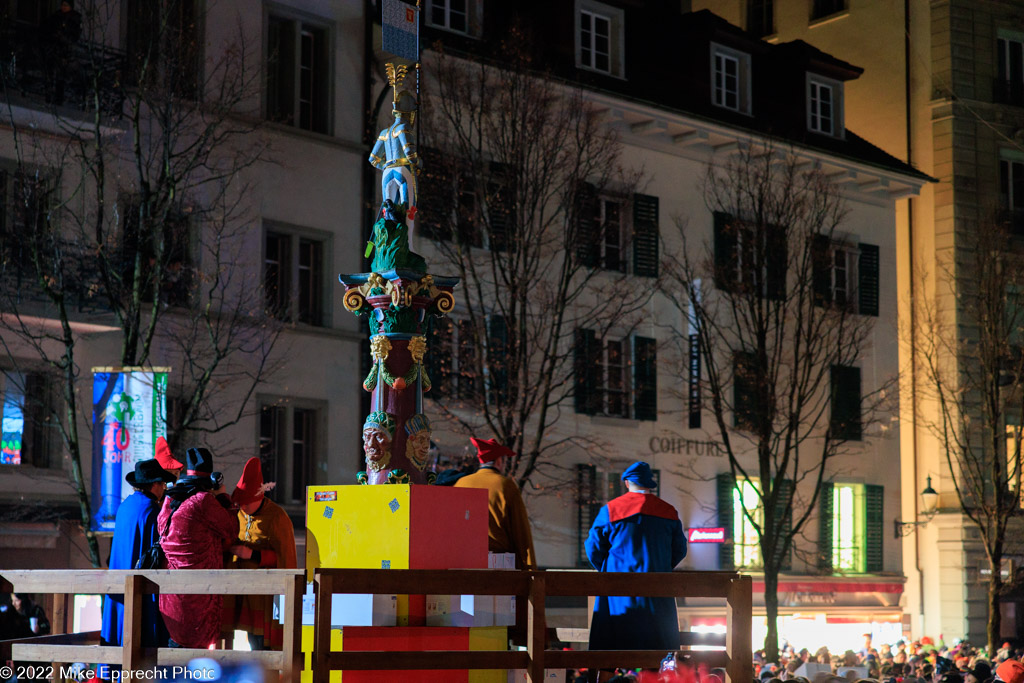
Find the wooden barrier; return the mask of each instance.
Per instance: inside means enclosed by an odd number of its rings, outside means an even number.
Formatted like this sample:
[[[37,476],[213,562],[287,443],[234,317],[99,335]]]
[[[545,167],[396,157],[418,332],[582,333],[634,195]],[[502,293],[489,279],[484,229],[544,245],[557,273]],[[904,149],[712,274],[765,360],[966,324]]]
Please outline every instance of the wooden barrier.
[[[100,646],[99,633],[59,634],[0,642],[0,662],[8,660],[53,663],[55,673],[62,663],[82,662],[111,665],[134,671],[159,666],[183,665],[200,656],[220,661],[258,661],[265,668],[282,672],[282,680],[297,680],[302,667],[301,638],[301,603],[305,585],[304,570],[240,570],[0,570],[0,592],[55,593],[55,604],[64,605],[65,613],[69,611],[67,597],[74,594],[123,594],[125,603],[124,646]],[[142,648],[142,596],[160,593],[238,595],[284,595],[284,638],[282,651],[249,652],[179,648]],[[63,630],[63,618],[55,626]]]
[[[435,570],[319,569],[315,570],[316,611],[312,658],[314,683],[328,683],[330,670],[489,669],[525,669],[532,683],[543,681],[544,669],[636,667],[657,668],[665,651],[564,651],[547,649],[546,597],[616,595],[725,598],[727,605],[726,652],[681,649],[697,661],[726,668],[728,683],[747,683],[752,680],[751,621],[752,598],[750,577],[729,572],[601,573],[591,571]],[[63,606],[72,594],[125,594],[124,644],[120,647],[99,645],[99,633],[60,634],[0,642],[0,660],[53,663],[57,672],[60,663],[81,662],[107,664],[133,670],[156,666],[178,666],[203,656],[219,661],[259,661],[264,668],[281,671],[282,680],[298,681],[302,665],[301,640],[301,606],[305,577],[303,570],[1,570],[0,592],[53,593]],[[325,597],[338,593],[514,595],[527,601],[527,651],[332,652],[330,648],[331,601]],[[251,652],[171,648],[142,648],[142,596],[156,593],[285,595],[284,650]]]
[[[728,683],[747,683],[753,679],[751,638],[752,616],[752,590],[750,577],[730,572],[602,573],[591,571],[425,570],[315,569],[316,606],[313,657],[313,683],[328,683],[331,670],[470,669],[526,669],[530,683],[543,681],[544,669],[637,667],[656,668],[666,653],[660,650],[618,651],[575,651],[547,650],[545,604],[547,596],[574,596],[627,595],[657,597],[721,597],[727,601],[727,635],[725,652],[681,649],[694,660],[726,668]],[[514,595],[527,601],[527,651],[334,652],[330,651],[331,601],[326,597],[339,593]]]

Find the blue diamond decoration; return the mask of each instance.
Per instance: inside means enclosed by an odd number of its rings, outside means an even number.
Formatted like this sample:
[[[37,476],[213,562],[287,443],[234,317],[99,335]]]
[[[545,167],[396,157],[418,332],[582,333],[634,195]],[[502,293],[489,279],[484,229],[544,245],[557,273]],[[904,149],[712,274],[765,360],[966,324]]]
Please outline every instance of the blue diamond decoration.
[[[397,499],[393,499],[388,505],[392,512],[397,512],[397,511],[400,507],[400,505]]]
[[[382,563],[381,568],[384,569],[389,569],[391,568],[391,564],[390,560],[382,560]]]
[[[331,519],[333,514],[333,508],[329,506],[326,506],[323,512],[323,516],[328,519]]]

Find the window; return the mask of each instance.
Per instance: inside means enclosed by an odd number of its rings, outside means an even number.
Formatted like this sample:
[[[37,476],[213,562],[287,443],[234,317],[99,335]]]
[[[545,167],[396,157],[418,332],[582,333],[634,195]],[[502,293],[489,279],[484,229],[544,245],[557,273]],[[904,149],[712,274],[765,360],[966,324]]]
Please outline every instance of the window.
[[[570,236],[576,243],[575,251],[581,265],[613,272],[626,273],[647,277],[657,277],[659,253],[659,198],[650,195],[634,194],[631,202],[621,195],[599,193],[593,185],[585,182],[577,191],[574,210],[576,211],[575,234]],[[628,256],[632,249],[632,269]]]
[[[1000,160],[1000,206],[1012,232],[1016,234],[1024,234],[1024,160],[1011,156],[1012,152],[1004,151]]]
[[[715,212],[714,219],[715,283],[719,290],[742,295],[750,294],[778,300],[785,298],[787,258],[788,248],[786,231],[782,226],[764,225],[739,220],[724,212]]]
[[[1024,447],[1022,443],[1022,429],[1020,425],[1007,423],[1005,427],[1006,441],[1006,459],[1007,469],[1006,473],[1008,488],[1013,491],[1017,488],[1018,480],[1024,480],[1024,471],[1021,466],[1024,462],[1021,451]],[[1024,509],[1024,496],[1021,495],[1020,506]]]
[[[624,470],[612,471],[598,470],[594,465],[584,464],[577,464],[577,485],[576,489],[577,505],[577,567],[590,567],[584,545],[592,525],[601,507],[611,500],[627,492],[620,478]],[[652,472],[656,483],[653,493],[660,496],[660,470],[654,468]]]
[[[756,426],[758,418],[757,408],[759,392],[758,388],[757,363],[755,354],[746,352],[738,352],[734,355],[733,372],[733,410],[734,426],[740,429],[753,430]]]
[[[750,55],[712,42],[710,46],[711,54],[712,101],[717,106],[747,114],[751,113]]]
[[[718,515],[718,526],[726,528],[727,542],[719,546],[720,569],[724,570],[761,568],[764,564],[758,529],[764,526],[764,508],[760,491],[761,487],[760,480],[754,477],[735,480],[729,471],[716,476]],[[775,517],[780,544],[778,548],[780,569],[790,569],[791,552],[783,554],[781,541],[791,536],[793,485],[791,480],[781,479],[775,481],[776,508]]]
[[[815,301],[817,305],[829,305],[866,315],[878,316],[878,278],[879,254],[877,246],[863,243],[858,244],[830,239],[822,235],[816,235],[812,247],[812,261]]]
[[[48,224],[52,195],[49,181],[40,175],[16,171],[0,170],[0,267],[5,273],[15,273],[20,287],[22,273],[31,266],[32,238],[45,233]]]
[[[126,64],[135,71],[130,75],[135,84],[151,87],[159,84],[169,92],[179,97],[195,100],[199,93],[202,58],[202,42],[200,38],[200,15],[195,0],[167,0],[161,3],[150,0],[129,0],[126,5],[124,43],[128,57]]]
[[[432,386],[426,397],[437,399],[456,399],[468,402],[487,401],[494,405],[503,400],[507,378],[506,362],[503,357],[507,346],[507,331],[504,319],[501,315],[491,314],[486,317],[487,332],[483,350],[486,361],[482,368],[477,356],[481,340],[471,321],[467,319],[431,318],[427,341],[426,370]]]
[[[808,130],[835,137],[843,137],[844,133],[843,110],[843,90],[841,82],[828,79],[815,75],[808,74],[807,81],[807,102]]]
[[[153,303],[155,284],[159,290],[161,303],[171,306],[183,306],[189,301],[192,281],[191,256],[191,225],[186,215],[180,212],[171,212],[162,217],[141,217],[139,199],[125,196],[120,203],[123,212],[121,254],[121,286],[126,297],[132,297],[137,267],[141,277],[139,284],[141,301]],[[157,264],[157,249],[160,238],[163,264]]]
[[[267,311],[279,319],[317,326],[326,326],[324,301],[325,253],[327,240],[311,235],[304,235],[270,229],[265,232],[264,245],[264,293]]]
[[[861,408],[861,375],[860,368],[848,366],[833,365],[830,374],[831,400],[830,432],[833,439],[841,441],[858,441],[862,439]]]
[[[620,9],[614,8],[592,0],[579,0],[576,17],[577,25],[577,64],[579,68],[624,78],[623,41],[624,12]]]
[[[740,568],[762,567],[761,551],[757,527],[763,526],[763,508],[760,503],[760,497],[754,484],[747,480],[738,482],[733,489],[733,527],[731,531],[734,548],[734,567]],[[745,512],[749,511],[750,519]]]
[[[748,0],[747,7],[747,31],[755,37],[760,38],[771,35],[775,33],[774,23],[773,0]]]
[[[574,398],[577,413],[644,420],[657,420],[657,381],[656,340],[644,337],[599,340],[593,330],[580,328],[575,333],[574,365],[575,383]]]
[[[1024,105],[1024,35],[1000,30],[1001,35],[997,40],[997,76],[994,86],[994,99],[997,103],[1017,105]]]
[[[453,32],[475,36],[479,34],[481,23],[481,8],[479,0],[427,0],[426,7],[426,21],[429,26]]]
[[[875,485],[825,482],[822,486],[819,496],[819,569],[830,572],[846,573],[882,572],[883,515],[884,487]]]
[[[283,504],[305,504],[305,486],[316,484],[317,479],[316,472],[324,467],[321,421],[322,407],[315,402],[287,399],[276,400],[265,398],[261,400],[259,418],[259,451],[264,480],[277,483],[266,495],[276,502]]]
[[[11,465],[29,465],[39,468],[50,467],[60,442],[60,434],[55,411],[56,387],[50,376],[40,372],[26,372],[9,370],[0,372],[0,429],[2,433],[0,445],[0,466]]]
[[[811,19],[814,20],[821,19],[845,11],[847,8],[846,0],[813,0],[812,14]]]
[[[269,15],[266,60],[267,67],[266,114],[268,119],[305,130],[330,134],[330,32],[326,23],[320,24],[275,14]]]

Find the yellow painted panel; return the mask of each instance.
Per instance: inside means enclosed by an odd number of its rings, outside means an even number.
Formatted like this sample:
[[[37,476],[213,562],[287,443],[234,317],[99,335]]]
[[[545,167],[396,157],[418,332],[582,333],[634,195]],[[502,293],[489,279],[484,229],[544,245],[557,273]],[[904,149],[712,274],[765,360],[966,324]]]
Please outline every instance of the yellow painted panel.
[[[470,627],[469,632],[469,651],[492,650],[506,651],[508,646],[507,627]],[[468,683],[507,683],[507,670],[501,669],[499,670],[469,670],[468,675]]]
[[[306,565],[309,572],[318,567],[349,568],[378,568],[409,569],[409,531],[411,487],[407,485],[367,486],[355,485],[351,486],[319,486],[307,488],[307,536]]]

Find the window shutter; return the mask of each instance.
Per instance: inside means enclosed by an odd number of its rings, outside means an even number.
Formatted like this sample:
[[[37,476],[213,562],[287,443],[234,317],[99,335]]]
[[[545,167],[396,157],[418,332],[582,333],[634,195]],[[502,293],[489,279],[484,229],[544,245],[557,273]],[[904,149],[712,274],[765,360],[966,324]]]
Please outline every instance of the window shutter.
[[[793,480],[783,479],[775,482],[778,492],[776,497],[775,516],[777,527],[777,534],[776,551],[780,561],[778,565],[781,570],[791,570],[792,547],[783,553],[782,548],[786,538],[791,534],[792,526],[792,509],[791,498],[793,494]]]
[[[723,212],[714,212],[714,247],[715,269],[714,278],[716,288],[725,291],[733,291],[736,285],[737,269],[737,239],[735,227],[731,225],[732,216]]]
[[[507,363],[508,345],[508,339],[506,322],[503,316],[499,314],[492,314],[488,319],[488,344],[487,348],[488,358],[487,370],[488,374],[488,396],[492,405],[503,405],[507,403],[508,391],[508,367]]]
[[[491,162],[490,167],[491,178],[487,185],[487,195],[486,202],[489,221],[489,245],[492,250],[502,252],[509,251],[509,242],[514,225],[514,193],[512,187],[515,178],[508,165],[497,162]]]
[[[788,231],[784,226],[767,225],[766,250],[763,256],[766,262],[765,270],[767,279],[766,288],[766,294],[767,298],[778,301],[784,300],[786,295],[786,280],[788,261]]]
[[[831,369],[831,412],[830,427],[833,439],[858,441],[862,438],[861,415],[861,379],[860,368],[856,367],[833,365]]]
[[[428,394],[429,398],[440,399],[447,398],[451,391],[452,353],[451,345],[452,335],[452,321],[448,318],[441,318],[431,317],[428,345],[426,357],[427,374],[431,381],[432,386]]]
[[[833,567],[833,484],[829,482],[824,482],[821,487],[819,494],[819,532],[818,555],[818,569],[825,573],[832,573]]]
[[[575,330],[574,349],[574,401],[576,413],[585,414],[594,414],[595,398],[595,369],[594,365],[595,357],[594,350],[597,344],[595,331],[583,328]]]
[[[830,239],[825,235],[815,234],[811,246],[813,293],[815,305],[824,306],[831,302],[831,280],[829,266]]]
[[[858,246],[860,250],[859,263],[859,281],[858,285],[859,293],[859,305],[858,312],[863,315],[879,316],[879,246],[862,243]]]
[[[659,197],[635,193],[633,201],[633,273],[638,276],[647,277],[657,277],[659,270]]]
[[[417,208],[416,229],[424,236],[430,239],[440,241],[450,241],[452,237],[451,227],[449,217],[451,213],[454,194],[453,171],[450,164],[437,149],[427,148],[420,151],[420,155],[423,159],[423,167],[417,178]]]
[[[878,485],[865,485],[865,572],[883,572],[884,506],[884,486]]]
[[[576,241],[575,248],[577,258],[582,266],[594,268],[598,265],[600,254],[600,227],[597,220],[597,194],[596,189],[591,183],[581,183],[576,193]]]
[[[577,567],[591,567],[585,551],[585,543],[594,520],[599,510],[597,495],[596,468],[592,465],[585,464],[577,464],[577,512],[578,522],[577,545]]]
[[[657,421],[657,381],[656,340],[649,338],[636,336],[634,340],[634,375],[635,419]]]
[[[726,541],[718,546],[719,554],[719,569],[725,571],[734,569],[734,524],[733,491],[736,486],[731,472],[726,472],[717,475],[716,480],[717,490],[718,526],[725,529]]]

